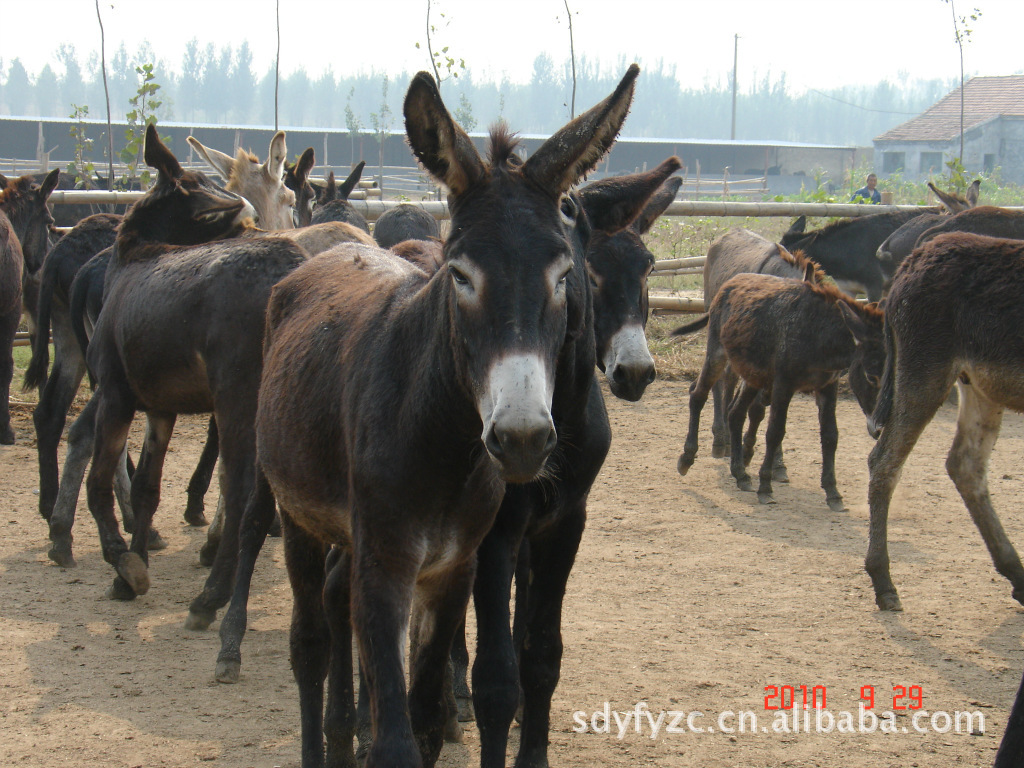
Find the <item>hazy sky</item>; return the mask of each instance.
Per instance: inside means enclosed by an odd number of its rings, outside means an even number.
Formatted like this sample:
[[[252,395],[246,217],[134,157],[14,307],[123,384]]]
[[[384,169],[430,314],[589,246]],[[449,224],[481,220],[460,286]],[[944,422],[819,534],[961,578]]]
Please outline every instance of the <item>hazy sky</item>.
[[[732,70],[734,34],[740,35],[738,72],[741,90],[755,79],[785,74],[793,90],[919,78],[959,78],[959,62],[950,4],[944,0],[570,0],[576,55],[601,62],[603,70],[618,72],[620,59],[673,66],[683,86],[726,83]],[[426,47],[426,0],[280,0],[282,70],[286,73],[302,66],[314,77],[330,66],[337,75],[362,71],[397,73],[430,68]],[[464,59],[474,78],[528,82],[536,55],[546,51],[558,64],[569,57],[569,33],[564,0],[433,0],[434,49],[449,45],[449,54]],[[106,33],[108,57],[124,40],[130,52],[137,41],[145,38],[173,70],[179,69],[186,41],[237,45],[246,38],[254,51],[254,68],[259,75],[272,65],[276,46],[274,0],[99,0]],[[54,41],[74,41],[83,64],[88,51],[100,48],[94,0],[0,0],[5,42],[0,50],[4,69],[17,56],[33,74],[49,63],[59,72]],[[969,74],[1004,75],[1024,72],[1019,39],[1024,23],[1023,0],[955,0],[956,15],[969,16],[977,6],[982,12],[965,47],[965,68]]]

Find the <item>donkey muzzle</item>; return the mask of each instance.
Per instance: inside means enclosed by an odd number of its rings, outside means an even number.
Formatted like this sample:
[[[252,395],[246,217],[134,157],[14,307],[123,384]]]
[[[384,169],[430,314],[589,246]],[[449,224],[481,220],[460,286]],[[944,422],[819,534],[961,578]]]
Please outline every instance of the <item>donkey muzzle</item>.
[[[604,359],[604,369],[612,394],[621,399],[633,402],[640,400],[647,386],[654,381],[656,374],[655,363],[649,351],[643,327],[637,324],[624,327],[613,336]]]
[[[506,482],[523,483],[533,480],[540,472],[558,440],[551,414],[552,387],[545,365],[536,355],[511,355],[497,362],[491,369],[486,390],[477,405],[483,422],[482,438],[486,449],[499,466],[503,478]]]

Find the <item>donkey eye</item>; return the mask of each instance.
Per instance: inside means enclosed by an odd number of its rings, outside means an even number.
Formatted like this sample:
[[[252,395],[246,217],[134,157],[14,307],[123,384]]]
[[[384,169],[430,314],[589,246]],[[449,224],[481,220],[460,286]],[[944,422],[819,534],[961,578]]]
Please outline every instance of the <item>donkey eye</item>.
[[[453,280],[457,285],[464,286],[470,286],[470,279],[461,271],[457,268],[449,264],[449,270]]]
[[[865,376],[868,382],[874,387],[880,387],[881,383],[880,377],[872,374],[865,373]]]
[[[578,215],[578,208],[575,202],[571,197],[563,196],[560,202],[560,213],[567,224],[574,224]]]

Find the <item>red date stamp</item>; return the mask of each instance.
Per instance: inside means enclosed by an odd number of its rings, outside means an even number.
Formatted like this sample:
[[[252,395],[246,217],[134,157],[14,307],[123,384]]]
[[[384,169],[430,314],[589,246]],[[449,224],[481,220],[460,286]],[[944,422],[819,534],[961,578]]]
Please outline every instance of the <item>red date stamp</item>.
[[[827,689],[825,685],[766,685],[764,689],[764,710],[827,709]],[[924,697],[922,685],[892,685],[890,701],[888,692],[876,695],[875,686],[865,685],[860,688],[861,707],[865,709],[873,709],[877,703],[881,706],[891,703],[892,711],[909,710],[918,710],[924,708]]]

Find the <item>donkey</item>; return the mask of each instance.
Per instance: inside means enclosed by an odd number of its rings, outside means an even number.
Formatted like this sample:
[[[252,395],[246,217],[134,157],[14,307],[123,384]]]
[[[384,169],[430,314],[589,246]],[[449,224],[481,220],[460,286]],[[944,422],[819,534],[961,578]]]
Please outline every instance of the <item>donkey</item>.
[[[418,206],[407,204],[401,204],[385,211],[376,221],[373,228],[373,237],[380,247],[388,249],[401,242],[408,240],[440,239],[440,229],[435,218]]]
[[[892,272],[886,273],[876,254],[881,243],[897,229],[908,221],[924,212],[937,212],[936,208],[867,215],[851,219],[838,220],[810,233],[804,231],[805,217],[798,218],[780,240],[780,244],[791,251],[801,250],[835,280],[840,289],[852,295],[858,290],[866,293],[869,301],[876,302],[881,299],[884,287]]]
[[[553,412],[557,375],[566,341],[585,328],[587,307],[570,304],[567,296],[587,284],[574,262],[573,233],[579,211],[564,193],[607,152],[626,115],[638,69],[634,65],[613,95],[557,133],[524,163],[514,152],[516,144],[504,128],[493,129],[486,163],[450,116],[430,75],[420,72],[411,83],[403,105],[409,142],[422,165],[450,190],[453,234],[444,245],[445,266],[432,276],[387,252],[346,245],[313,259],[275,287],[268,313],[264,369],[258,412],[259,469],[266,474],[249,506],[263,522],[275,496],[281,507],[287,564],[295,598],[291,648],[300,697],[304,765],[322,765],[325,729],[330,760],[352,762],[352,728],[350,620],[356,631],[374,717],[374,738],[366,766],[433,766],[441,749],[444,708],[439,706],[445,661],[472,587],[476,549],[494,520],[508,484],[528,482],[541,473],[558,440]],[[400,642],[417,586],[425,621],[420,621],[407,704]],[[342,562],[324,577],[325,544],[338,544]],[[323,728],[323,681],[329,669],[331,703]],[[573,442],[585,451],[587,436],[576,434]]]
[[[980,192],[980,180],[975,180],[967,190],[964,199],[952,193],[943,192],[928,181],[928,186],[938,199],[942,208],[941,212],[925,213],[913,218],[893,232],[879,247],[876,253],[877,258],[883,263],[883,270],[892,274],[913,249],[919,236],[928,229],[944,222],[948,217],[976,206]]]
[[[916,241],[915,247],[919,247],[940,234],[954,232],[969,233],[999,238],[1024,239],[1024,211],[1012,210],[994,206],[981,206],[966,210],[942,221],[923,232]]]
[[[316,190],[309,181],[309,176],[315,164],[315,152],[311,147],[306,149],[294,164],[285,164],[284,183],[295,195],[294,218],[295,227],[306,227],[312,223],[312,214],[316,199]]]
[[[840,512],[845,508],[835,480],[835,452],[839,438],[835,415],[838,380],[855,359],[881,361],[883,313],[873,305],[862,306],[832,286],[814,283],[812,262],[802,281],[759,274],[739,274],[724,283],[705,316],[672,332],[675,337],[708,326],[707,354],[700,374],[691,389],[689,430],[676,469],[684,476],[692,465],[698,448],[697,434],[700,414],[710,390],[727,365],[747,383],[731,405],[728,420],[731,433],[731,471],[741,491],[754,490],[745,468],[751,458],[757,425],[753,420],[744,441],[741,428],[750,406],[762,391],[770,395],[771,410],[765,437],[765,457],[759,473],[758,501],[771,504],[773,459],[783,439],[789,404],[795,392],[814,392],[818,406],[822,448],[821,483],[831,510]],[[881,365],[872,374],[881,375]]]
[[[1017,768],[1020,764],[1021,755],[1024,755],[1024,676],[1018,689],[995,760],[994,768]]]
[[[740,273],[757,273],[798,279],[802,279],[810,261],[800,250],[793,254],[785,248],[745,228],[733,228],[713,241],[706,256],[703,272],[704,298],[705,306],[710,307],[721,286],[730,278]],[[733,397],[738,378],[729,368],[713,386],[712,456],[720,459],[730,451],[730,438],[726,423],[726,410]],[[788,482],[781,447],[777,454],[774,476],[777,481]],[[815,282],[822,283],[826,277],[819,268],[813,271]]]
[[[936,236],[906,258],[895,278],[889,296],[885,322],[886,363],[876,406],[868,420],[869,432],[879,439],[869,456],[870,537],[866,565],[880,610],[902,611],[898,593],[890,577],[887,538],[887,520],[891,498],[904,463],[920,435],[956,383],[960,394],[957,430],[945,466],[989,549],[997,570],[1013,584],[1013,598],[1024,605],[1024,569],[995,512],[988,491],[987,464],[998,433],[1004,408],[1024,412],[1024,388],[1020,374],[1024,361],[1024,343],[1019,330],[1024,320],[1020,299],[1024,285],[1024,242],[955,232]]]
[[[107,271],[105,301],[88,348],[87,361],[98,385],[89,406],[95,418],[95,442],[87,486],[88,506],[97,521],[104,557],[118,572],[107,596],[128,600],[149,590],[146,542],[152,516],[158,502],[162,465],[177,413],[215,412],[220,432],[221,486],[228,512],[225,536],[236,539],[241,507],[251,487],[254,452],[253,417],[261,356],[259,334],[252,331],[262,324],[270,287],[307,257],[304,250],[287,240],[269,237],[209,243],[243,233],[255,212],[246,200],[215,185],[201,173],[185,171],[158,138],[155,127],[148,126],[144,150],[145,162],[157,170],[157,184],[128,211],[118,233],[115,256]],[[119,533],[113,514],[112,479],[135,411],[147,412],[147,435],[132,482],[131,499],[136,518],[130,551]],[[232,547],[220,547],[211,578],[231,578],[235,554]]]
[[[261,165],[256,156],[240,148],[234,158],[220,151],[206,147],[193,136],[188,136],[187,141],[225,181],[225,188],[249,201],[258,214],[257,221],[261,229],[272,231],[292,229],[294,225],[296,194],[284,184],[283,178],[287,152],[285,131],[279,131],[272,137],[266,161]]]
[[[336,186],[333,171],[329,173],[326,189],[319,199],[316,207],[313,211],[312,220],[313,224],[335,221],[345,222],[357,227],[369,234],[370,228],[364,217],[348,201],[348,197],[359,182],[365,165],[365,161],[360,161],[353,169],[340,187]]]
[[[9,406],[9,393],[14,371],[13,343],[22,315],[22,287],[24,259],[20,242],[8,217],[0,210],[0,444],[13,445],[17,439],[11,425]]]

